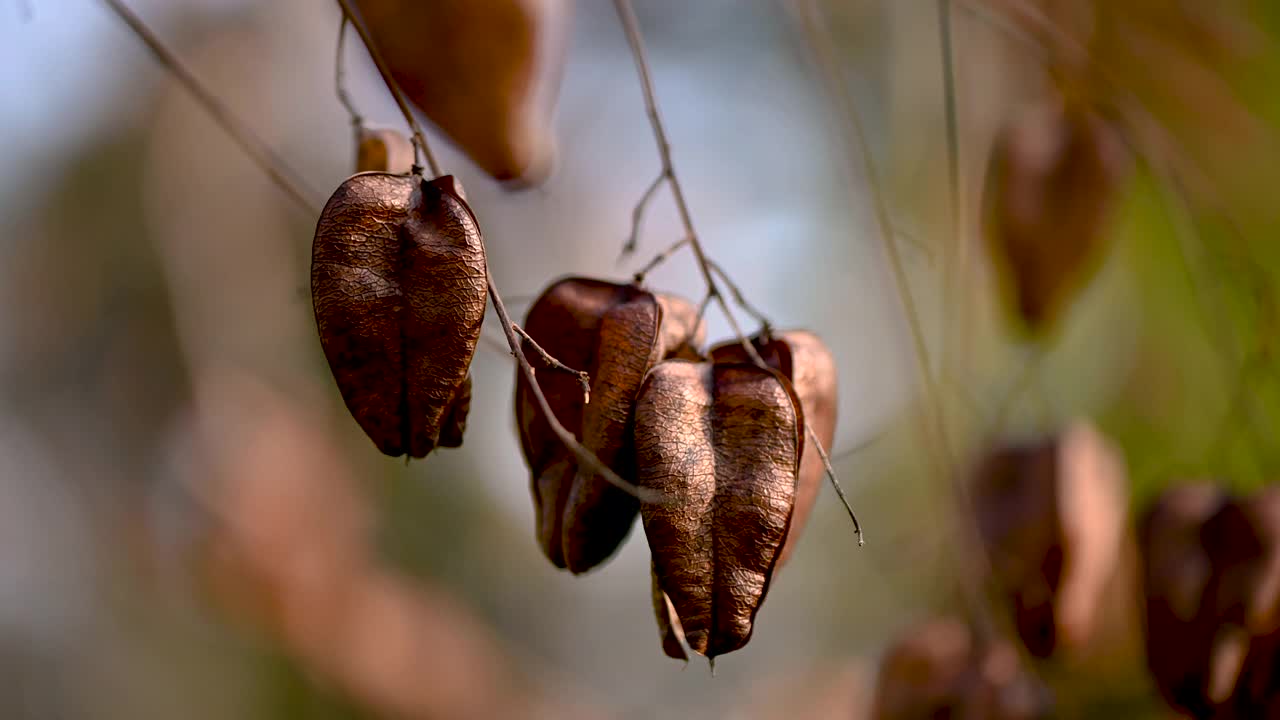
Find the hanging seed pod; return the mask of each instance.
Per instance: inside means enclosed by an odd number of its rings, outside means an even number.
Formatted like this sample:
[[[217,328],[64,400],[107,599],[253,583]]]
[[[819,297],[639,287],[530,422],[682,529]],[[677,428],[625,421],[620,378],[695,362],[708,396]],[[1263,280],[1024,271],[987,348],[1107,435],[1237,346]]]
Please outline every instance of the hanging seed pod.
[[[1000,448],[983,459],[974,478],[973,501],[978,526],[987,550],[996,585],[1008,601],[1019,636],[1032,656],[1049,657],[1061,644],[1075,650],[1090,641],[1104,603],[1107,586],[1116,573],[1124,544],[1127,507],[1124,467],[1117,451],[1087,424],[1077,423],[1065,432],[1037,443]]]
[[[395,130],[387,128],[368,128],[361,126],[357,132],[356,172],[385,172],[395,174],[409,174],[416,160],[412,143],[406,136]],[[460,192],[459,197],[465,198]]]
[[[1145,639],[1148,668],[1161,695],[1170,706],[1193,717],[1211,717],[1217,704],[1210,696],[1210,685],[1234,684],[1236,673],[1229,670],[1211,671],[1213,648],[1220,631],[1219,622],[1205,602],[1213,573],[1212,560],[1203,540],[1203,526],[1224,508],[1229,499],[1216,486],[1205,484],[1177,486],[1165,492],[1146,512],[1139,523],[1138,536],[1141,554],[1145,603]],[[1209,681],[1215,674],[1219,679],[1215,684]]]
[[[976,643],[969,628],[954,619],[935,619],[913,627],[889,648],[882,662],[870,717],[874,720],[913,720],[925,718],[982,718],[992,720],[1031,720],[1052,717],[1052,703],[1047,689],[1036,681],[1021,665],[1016,649],[1006,641],[982,644]]]
[[[1082,107],[1065,108],[1059,103],[1047,103],[1024,111],[998,135],[990,158],[984,198],[985,229],[988,247],[999,269],[1005,293],[1014,312],[1031,333],[1048,331],[1080,286],[1086,282],[1105,254],[1109,220],[1132,162],[1117,130],[1099,115]]]
[[[652,587],[652,596],[656,618],[664,652],[668,657],[688,661],[688,656],[684,649],[685,643],[685,637],[678,617],[669,597],[663,592],[659,584],[656,567],[651,567]]]
[[[789,382],[778,372],[747,364],[670,361],[657,365],[646,377],[635,406],[636,483],[661,494],[669,502],[646,504],[640,509],[660,588],[670,599],[691,650],[712,658],[743,647],[750,637],[755,616],[765,597],[791,522],[803,444],[803,410]]]
[[[582,278],[567,278],[551,285],[530,308],[524,328],[548,353],[570,367],[588,372],[592,379],[589,404],[576,377],[544,365],[530,345],[525,353],[538,371],[537,381],[558,420],[606,465],[625,479],[634,479],[634,454],[629,432],[636,394],[647,371],[666,356],[702,344],[702,327],[692,328],[698,310],[684,299],[658,296],[638,287]],[[610,557],[630,531],[638,506],[636,499],[595,474],[579,468],[572,454],[563,446],[539,411],[531,387],[517,374],[515,411],[525,457],[531,471],[539,544],[552,563],[577,574],[588,571]]]
[[[801,404],[805,418],[824,448],[830,449],[834,440],[837,416],[837,372],[834,358],[821,339],[809,331],[793,330],[773,334],[768,337],[755,337],[750,340],[762,360],[789,380]],[[807,437],[798,479],[795,507],[787,540],[778,562],[779,567],[785,563],[794,549],[819,493],[825,469],[817,447]],[[713,362],[749,362],[750,358],[739,342],[728,342],[713,348],[710,355]]]
[[[538,182],[549,172],[556,150],[550,118],[562,73],[570,12],[568,0],[354,0],[361,19],[400,88],[417,107],[485,171],[496,179]]]
[[[426,181],[419,177],[364,172],[347,179],[330,198],[319,219],[313,245],[311,284],[314,308],[323,350],[349,411],[378,448],[389,456],[423,457],[438,445],[453,447],[460,445],[470,399],[469,366],[477,344],[486,303],[487,277],[484,248],[478,225],[452,175]]]

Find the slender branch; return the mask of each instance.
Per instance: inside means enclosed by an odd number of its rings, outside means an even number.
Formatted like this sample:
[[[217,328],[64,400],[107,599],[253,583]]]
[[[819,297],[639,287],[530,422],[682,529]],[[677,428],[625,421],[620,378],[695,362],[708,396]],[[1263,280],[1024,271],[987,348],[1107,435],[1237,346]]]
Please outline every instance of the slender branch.
[[[204,85],[193,73],[122,0],[101,0],[148,49],[161,66],[188,92],[197,103],[230,137],[271,180],[302,209],[309,213],[317,213],[319,193],[313,191],[264,140],[259,137]]]
[[[631,230],[628,239],[624,244],[621,254],[625,257],[635,251],[638,245],[639,237],[643,220],[648,204],[660,186],[669,177],[665,171],[658,175],[647,189],[633,209]]]
[[[572,375],[577,377],[583,390],[584,404],[590,404],[591,379],[589,373],[571,368],[551,355],[534,340],[521,326],[513,324],[512,329],[523,338],[525,342],[535,350],[543,361],[549,368]]]
[[[799,15],[830,95],[836,100],[841,117],[854,142],[848,146],[855,156],[853,163],[871,192],[877,233],[888,260],[899,298],[902,303],[914,348],[913,358],[919,381],[923,387],[928,412],[924,432],[936,470],[942,478],[949,478],[955,497],[958,531],[964,541],[959,555],[972,567],[959,573],[960,589],[979,635],[984,638],[992,637],[993,627],[977,577],[988,577],[980,536],[968,510],[972,507],[967,486],[959,473],[950,445],[940,393],[932,373],[928,350],[915,302],[893,228],[893,223],[864,128],[839,65],[831,39],[820,16],[821,11],[812,0],[800,4]]]
[[[558,438],[583,466],[587,467],[611,484],[645,502],[660,502],[662,495],[646,488],[639,487],[623,479],[607,466],[592,452],[579,443],[576,437],[559,422],[536,380],[534,369],[524,354],[518,334],[493,280],[492,275],[488,274],[488,294],[507,340],[511,354],[515,359],[521,373],[533,392],[540,411]]]
[[[340,102],[349,114],[353,127],[358,132],[364,125],[363,117],[356,108],[346,88],[345,75],[345,45],[346,31],[350,20],[344,13],[339,29],[335,52],[334,82],[335,86],[335,92]]]
[[[426,138],[407,101],[404,94],[369,33],[352,8],[350,0],[338,0],[345,17],[357,31],[360,37],[404,118],[411,130],[416,152],[421,156],[415,159],[425,158],[428,169],[433,176],[440,176],[442,172],[427,142]]]
[[[642,268],[634,274],[634,280],[637,284],[642,283],[648,274],[657,267],[666,261],[674,253],[689,243],[689,237],[685,236],[668,247],[654,257]]]
[[[816,449],[823,464],[824,470],[848,515],[853,524],[859,547],[865,546],[865,538],[859,521],[838,479],[827,452],[810,424],[806,420],[805,425],[806,433]]]
[[[763,313],[747,301],[740,287],[736,285],[721,266],[713,260],[708,260],[712,271],[721,279],[733,300],[735,304],[759,323],[767,334],[772,328],[772,323]]]
[[[727,275],[709,259],[694,228],[690,211],[672,161],[670,146],[658,106],[639,23],[630,0],[614,0],[615,8],[628,40],[640,82],[645,105],[661,160],[662,170],[650,191],[664,178],[669,184],[688,243],[693,251],[706,285],[708,294],[699,311],[699,322],[708,303],[714,300],[720,307],[738,341],[753,364],[763,369],[769,367],[745,335],[718,286],[715,279],[718,274],[732,290],[741,307],[757,317],[768,330],[768,321],[749,308],[741,293],[728,279]],[[823,459],[827,476],[854,523],[860,547],[863,543],[863,535],[855,513],[849,504],[821,443],[806,419],[805,429],[817,447]],[[636,207],[643,210],[647,198]]]
[[[968,295],[964,290],[968,276],[971,253],[966,238],[966,228],[961,179],[959,114],[957,104],[956,73],[952,0],[937,0],[937,8],[942,72],[947,152],[950,237],[944,248],[943,259],[944,288],[941,296],[942,310],[939,317],[945,317],[953,309],[961,311],[969,305],[962,300]],[[970,332],[970,313],[964,312],[964,318],[958,323],[945,323],[943,329],[940,376],[950,376],[957,356],[967,357]],[[963,346],[958,351],[955,345],[956,337]]]

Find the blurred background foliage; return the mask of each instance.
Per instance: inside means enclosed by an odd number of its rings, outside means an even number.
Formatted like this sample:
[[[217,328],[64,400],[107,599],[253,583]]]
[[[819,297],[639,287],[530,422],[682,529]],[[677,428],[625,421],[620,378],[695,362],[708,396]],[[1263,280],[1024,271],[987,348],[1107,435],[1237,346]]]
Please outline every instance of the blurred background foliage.
[[[499,352],[480,351],[467,447],[407,465],[380,456],[345,414],[319,353],[305,282],[314,217],[297,212],[96,1],[0,6],[0,125],[7,138],[0,193],[0,716],[16,718],[701,717],[862,717],[883,644],[924,616],[956,608],[950,480],[928,470],[905,325],[871,220],[869,191],[845,163],[844,139],[788,5],[768,0],[638,1],[679,168],[709,250],[780,326],[806,326],[824,336],[841,362],[841,419],[833,454],[869,535],[861,551],[831,492],[825,489],[800,548],[771,591],[751,645],[720,663],[713,679],[698,662],[686,668],[662,656],[650,613],[647,548],[635,536],[609,566],[579,579],[555,571],[541,558],[511,418],[512,364]],[[1275,370],[1280,210],[1276,203],[1280,3],[1248,3],[1250,52],[1224,75],[1239,106],[1178,105],[1166,111],[1178,153],[1212,160],[1184,203],[1157,166],[1142,163],[1112,224],[1112,251],[1051,339],[1037,346],[1009,333],[978,234],[979,195],[992,135],[1028,92],[1029,50],[981,12],[956,11],[964,241],[974,249],[958,305],[944,298],[950,230],[938,37],[932,2],[824,1],[830,29],[877,154],[936,365],[950,367],[941,391],[963,473],[1007,407],[1000,437],[1029,437],[1089,416],[1125,451],[1135,509],[1169,485],[1204,477],[1240,491],[1270,482],[1279,462],[1280,381]],[[517,311],[552,278],[571,273],[623,277],[678,234],[673,208],[656,205],[633,265],[616,262],[634,204],[658,168],[626,46],[609,3],[579,0],[558,114],[559,166],[546,186],[514,194],[489,181],[437,138],[443,165],[462,178],[486,233],[492,272]],[[331,83],[337,7],[300,0],[137,0],[135,9],[317,189],[317,203],[349,173],[354,149]],[[1132,618],[1086,659],[1046,669],[1063,717],[1166,717],[1144,674]],[[370,121],[398,127],[396,112],[361,48],[347,45],[352,93]],[[686,257],[652,275],[654,286],[696,296],[701,280]],[[1128,75],[1177,81],[1155,64],[1123,68]],[[1231,124],[1242,111],[1256,136]],[[712,339],[729,330],[713,318]]]

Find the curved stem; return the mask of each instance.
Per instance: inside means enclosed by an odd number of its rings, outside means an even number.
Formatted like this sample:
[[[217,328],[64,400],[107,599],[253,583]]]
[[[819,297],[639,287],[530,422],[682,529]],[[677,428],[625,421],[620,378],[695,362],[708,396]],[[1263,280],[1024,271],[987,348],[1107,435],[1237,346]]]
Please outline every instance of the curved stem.
[[[338,0],[345,17],[357,31],[411,131],[416,151],[425,159],[431,175],[437,177],[442,174],[440,167],[431,151],[421,127],[413,113],[399,85],[370,35],[352,8],[349,0]]]
[[[334,82],[335,86],[335,92],[340,102],[349,114],[353,126],[358,132],[364,125],[363,117],[356,108],[347,90],[345,80],[345,45],[346,31],[350,21],[344,13],[339,29],[335,52]]]

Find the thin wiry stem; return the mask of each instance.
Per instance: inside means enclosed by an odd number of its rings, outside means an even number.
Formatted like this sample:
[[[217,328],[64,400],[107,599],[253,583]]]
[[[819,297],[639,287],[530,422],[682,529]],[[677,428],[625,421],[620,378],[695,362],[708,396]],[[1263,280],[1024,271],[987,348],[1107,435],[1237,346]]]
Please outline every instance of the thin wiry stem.
[[[716,273],[694,228],[689,208],[680,182],[675,172],[666,130],[658,107],[646,53],[638,21],[630,0],[614,0],[615,8],[628,40],[640,82],[646,110],[658,149],[661,162],[660,180],[665,179],[669,186],[689,244],[694,254],[708,291],[708,301],[714,300],[720,307],[738,341],[747,355],[758,368],[769,368],[742,330],[716,282]],[[860,525],[839,484],[838,478],[827,460],[825,468],[827,476],[854,522],[859,544],[863,543]],[[805,429],[825,459],[826,453],[806,420]]]
[[[766,315],[747,301],[743,292],[720,265],[712,260],[708,260],[712,271],[721,279],[733,300],[735,304],[759,323],[766,334],[772,330],[772,324]]]
[[[320,203],[313,199],[319,197],[275,151],[243,122],[200,81],[191,71],[122,0],[103,0],[104,4],[143,42],[156,60],[192,97],[197,103],[231,138],[262,171],[301,209],[309,213],[316,213]]]
[[[402,91],[370,35],[352,8],[349,0],[338,0],[345,17],[357,31],[360,37],[404,118],[411,130],[415,148],[415,153],[419,155],[418,159],[425,158],[428,169],[433,176],[441,176],[441,170],[428,144],[425,136]]]
[[[649,273],[664,262],[677,251],[689,243],[689,237],[685,236],[668,247],[654,257],[642,268],[634,274],[634,280],[637,284],[642,283]]]
[[[622,250],[622,256],[626,257],[635,251],[638,245],[643,220],[649,203],[662,183],[669,178],[664,171],[658,175],[644,193],[633,209],[631,230],[627,240],[624,244]]]
[[[518,334],[493,280],[492,275],[488,273],[488,292],[511,352],[517,363],[521,373],[534,395],[540,411],[558,438],[574,455],[580,464],[588,468],[611,484],[645,502],[660,502],[662,495],[646,488],[640,488],[622,478],[607,466],[593,453],[578,442],[577,438],[560,423],[536,380],[534,369],[524,354]]]
[[[972,507],[967,486],[956,466],[949,441],[941,396],[931,369],[930,355],[897,241],[891,216],[862,122],[847,85],[818,7],[812,1],[800,3],[800,19],[829,94],[837,103],[840,116],[853,143],[848,146],[855,156],[852,162],[871,193],[877,233],[888,260],[900,301],[903,307],[914,348],[913,358],[919,381],[923,388],[928,411],[924,430],[935,469],[942,478],[949,478],[956,498],[957,526],[964,542],[959,556],[973,566],[959,573],[960,588],[978,633],[983,638],[992,637],[993,627],[978,578],[986,576],[980,536],[968,510]]]
[[[584,397],[584,404],[590,404],[591,379],[589,373],[572,368],[551,355],[537,343],[535,339],[521,327],[513,324],[512,329],[523,338],[525,342],[535,350],[543,361],[549,368],[572,375],[577,377],[582,388]]]
[[[956,71],[952,4],[953,0],[937,0],[937,6],[946,132],[948,193],[950,236],[944,247],[943,262],[944,288],[941,296],[942,310],[939,317],[946,317],[951,310],[963,312],[966,317],[958,323],[945,322],[943,328],[940,376],[950,376],[957,357],[967,356],[971,328],[966,308],[964,287],[969,273],[969,244],[966,240],[966,229],[961,180],[959,115],[957,104]],[[957,350],[956,337],[963,346]]]
[[[339,28],[335,52],[334,82],[335,86],[335,92],[340,102],[349,114],[353,127],[358,132],[364,125],[363,117],[358,111],[347,90],[345,79],[345,45],[346,31],[350,21],[346,14],[344,14]]]

